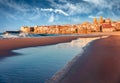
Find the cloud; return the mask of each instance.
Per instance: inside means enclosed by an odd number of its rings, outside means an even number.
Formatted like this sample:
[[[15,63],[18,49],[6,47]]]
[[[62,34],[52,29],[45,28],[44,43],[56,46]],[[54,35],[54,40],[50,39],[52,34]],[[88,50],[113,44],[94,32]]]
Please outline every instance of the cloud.
[[[91,3],[98,5],[102,5],[101,4],[105,3],[105,0],[83,0],[83,1]]]
[[[114,1],[110,0],[82,0],[86,2],[87,2],[93,6],[93,7],[98,9],[101,10],[107,8],[107,9],[112,10],[114,7],[114,5],[118,5],[119,3],[118,4],[119,1],[118,0]]]
[[[67,3],[66,2],[68,1],[66,0],[59,0],[59,2]]]
[[[54,12],[57,13],[62,14],[66,16],[69,16],[69,14],[68,14],[62,10],[58,9],[55,9]]]
[[[55,19],[53,14],[52,14],[49,19],[48,22],[52,23],[53,21],[54,23],[54,19]]]
[[[120,0],[84,0],[47,0],[43,1],[37,0],[39,1],[33,0],[32,0],[30,4],[29,1],[30,0],[0,0],[0,10],[1,16],[0,14],[1,21],[1,25],[5,25],[6,24],[7,26],[28,25],[41,24],[39,25],[48,24],[58,24],[73,23],[77,23],[85,21],[88,21],[94,18],[94,17],[99,18],[99,16],[102,16],[107,18],[111,18],[117,20],[119,20],[120,16]],[[12,23],[14,24],[11,24]]]
[[[1,14],[2,12],[3,14],[7,20],[11,21],[12,20],[19,20],[17,21],[26,20],[30,21],[29,20],[31,21],[32,20],[36,20],[40,18],[40,9],[36,7],[33,7],[30,5],[21,1],[22,2],[17,2],[13,0],[0,0],[0,4],[5,5],[2,7],[0,8],[4,8],[4,6],[7,7],[8,8],[7,12],[5,9],[0,10]],[[10,12],[11,11],[13,12]]]
[[[86,14],[91,12],[92,8],[93,7],[89,7],[89,4],[83,3],[78,3],[74,4],[70,3],[66,3],[68,4],[64,5],[64,8],[67,8],[69,13],[72,15],[79,14]]]
[[[51,4],[52,7],[56,9],[58,8],[59,9],[63,10],[68,14],[70,15],[68,16],[72,15],[83,14],[87,14],[96,13],[94,12],[98,11],[96,12],[101,11],[107,12],[105,11],[110,11],[117,10],[113,12],[117,13],[120,12],[120,7],[119,3],[120,5],[120,0],[113,0],[115,1],[109,0],[80,0],[76,2],[71,0],[72,1],[68,0],[63,1],[65,0],[58,0],[58,2],[57,2],[54,0],[48,0]]]
[[[38,20],[39,19],[41,15],[40,14],[40,10],[36,8],[36,9],[31,10],[31,12],[30,13],[24,12],[25,13],[19,12],[11,13],[6,11],[2,11],[0,12],[4,15],[4,19],[12,22],[13,21],[23,21],[28,20],[29,21],[34,20]]]
[[[96,18],[101,18],[98,16],[94,16],[91,15],[87,17],[92,19]]]
[[[69,14],[68,14],[62,10],[60,9],[58,9],[46,8],[47,9],[43,8],[45,9],[41,8],[41,11],[48,12],[52,12],[60,14],[67,16],[69,16]]]
[[[4,20],[9,21],[15,21],[19,18],[14,14],[12,13],[8,13],[7,11],[0,10],[2,18],[3,16],[4,18]]]
[[[0,0],[0,2],[1,4],[10,8],[12,8],[18,11],[20,11],[24,12],[25,11],[29,11],[30,9],[29,8],[30,6],[26,4],[22,3],[21,4],[19,3],[14,2],[16,1],[10,0]]]
[[[104,14],[104,12],[103,11],[99,11],[99,13],[98,11],[96,15],[99,16],[103,16]]]
[[[42,8],[41,7],[41,11],[49,12],[53,12],[53,9],[51,8],[46,8],[48,9]]]
[[[33,15],[29,17],[29,20],[36,20],[40,18],[40,12],[39,8],[36,8],[33,13]]]
[[[17,20],[17,17],[11,14],[7,13],[6,15],[9,21],[9,19]]]
[[[92,6],[88,5],[90,4],[80,2],[76,3],[74,3],[74,4],[69,1],[65,0],[65,1],[60,0],[58,1],[63,3],[62,4],[58,3],[53,0],[48,0],[51,4],[52,7],[58,9],[56,8],[66,11],[67,14],[71,15],[82,14],[86,13],[90,13],[92,9]]]

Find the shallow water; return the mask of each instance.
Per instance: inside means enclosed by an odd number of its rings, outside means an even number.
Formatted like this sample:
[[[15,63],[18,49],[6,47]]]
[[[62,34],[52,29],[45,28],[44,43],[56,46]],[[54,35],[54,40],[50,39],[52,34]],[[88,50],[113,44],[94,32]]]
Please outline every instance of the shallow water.
[[[65,64],[66,64],[74,58],[78,53],[83,52],[82,46],[83,48],[87,43],[91,41],[87,38],[83,39],[75,40],[69,43],[64,43],[53,45],[48,46],[44,46],[28,48],[17,50],[13,51],[15,52],[23,54],[21,55],[9,57],[7,57],[5,58],[0,60],[0,83],[43,83],[51,77],[59,70],[65,66]]]
[[[5,33],[0,33],[0,39],[9,38],[27,38],[40,37],[53,36],[87,36],[87,33],[86,35],[84,34],[35,34],[21,33],[9,33],[3,34]],[[92,35],[91,34],[91,36],[92,36]]]
[[[60,36],[57,34],[34,34],[22,33],[9,33],[3,34],[5,33],[0,33],[0,38],[21,38],[34,37],[39,37],[52,36]]]

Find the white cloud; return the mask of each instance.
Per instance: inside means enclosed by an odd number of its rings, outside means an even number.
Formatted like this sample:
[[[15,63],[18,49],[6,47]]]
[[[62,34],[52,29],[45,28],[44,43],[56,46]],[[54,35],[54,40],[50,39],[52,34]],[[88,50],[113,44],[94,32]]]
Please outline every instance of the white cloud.
[[[67,3],[66,2],[68,1],[66,0],[59,0],[59,2]]]
[[[105,17],[110,18],[112,18],[112,20],[120,20],[119,16],[114,13],[116,12],[110,11],[108,15]]]
[[[67,3],[67,4],[63,6],[65,10],[67,8],[69,13],[71,14],[76,13],[78,9],[76,5],[69,3]]]
[[[59,19],[60,18],[59,14],[70,17],[72,17],[72,15],[79,15],[80,17],[80,14],[85,14],[89,17],[87,18],[91,18],[93,19],[94,17],[99,18],[99,16],[109,17],[112,18],[118,19],[120,18],[116,16],[120,14],[119,12],[120,6],[120,5],[118,5],[120,2],[119,0],[113,0],[115,1],[107,0],[84,0],[80,1],[78,0],[78,2],[76,3],[72,3],[72,1],[68,0],[58,0],[58,2],[57,2],[54,0],[48,0],[51,4],[50,3],[51,8],[36,8],[36,6],[32,7],[32,6],[24,2],[25,3],[19,3],[13,0],[0,0],[0,4],[4,5],[6,7],[10,7],[8,8],[13,9],[13,14],[10,12],[3,9],[4,10],[0,10],[0,11],[2,13],[1,11],[3,11],[9,14],[4,15],[5,17],[6,18],[12,20],[10,21],[14,20],[15,22],[15,20],[20,21],[27,20],[31,22],[31,20],[36,20],[40,19],[41,20],[40,18],[45,17],[45,19],[50,19],[46,21],[52,22],[56,22],[56,17],[57,15]],[[71,20],[78,23],[79,19],[74,18],[76,19]],[[113,4],[115,9],[115,11],[111,11],[112,8],[113,10]],[[46,13],[46,12],[50,12],[51,13]],[[20,2],[25,1],[23,0]],[[115,13],[118,12],[117,14]],[[97,12],[96,10],[97,8]],[[42,11],[44,12],[41,12]],[[53,15],[50,15],[51,14]],[[48,17],[49,16],[51,17]]]
[[[49,12],[53,12],[54,10],[52,8],[48,8],[44,9],[46,8],[41,8],[41,11]]]
[[[31,10],[29,8],[30,6],[26,4],[19,4],[15,2],[12,0],[0,0],[0,3],[6,6],[14,9],[18,11],[22,11],[23,12]]]
[[[111,10],[112,9],[114,4],[115,4],[115,2],[110,0],[82,0],[91,4],[96,8],[97,6],[98,9],[102,9],[107,8]]]
[[[15,15],[11,13],[9,13],[5,11],[1,10],[0,12],[1,12],[3,16],[4,14],[4,19],[8,20],[9,21],[13,21],[14,19],[14,21],[18,20],[18,17]]]
[[[65,15],[65,16],[69,16],[67,13],[62,10],[58,9],[53,10],[55,11],[53,12],[58,13]]]
[[[96,18],[100,18],[100,16],[95,15],[97,16],[90,15],[87,17],[92,19]],[[102,16],[104,19],[106,18]]]
[[[52,14],[49,19],[48,22],[52,23],[53,21],[54,23],[54,15]]]
[[[87,17],[92,19],[95,18],[101,18],[98,16],[94,16],[91,15]]]
[[[36,8],[33,13],[35,13],[31,16],[30,16],[29,20],[36,20],[40,18],[40,12],[39,8]]]
[[[41,11],[48,12],[52,12],[62,14],[66,16],[69,16],[67,13],[60,9],[56,9],[48,8],[45,9],[41,8]]]
[[[13,13],[2,10],[0,10],[0,12],[1,12],[5,15],[6,19],[11,21],[12,20],[36,20],[40,18],[40,9],[38,8],[32,7],[29,5],[25,3],[18,3],[12,0],[0,0],[0,4],[5,5],[3,6],[11,8],[14,12]]]
[[[104,15],[104,12],[102,11],[100,11],[95,15],[100,16]]]
[[[57,3],[53,0],[46,0],[49,1],[51,4],[50,5],[57,9],[59,8],[59,4]]]
[[[84,13],[88,13],[91,12],[92,9],[92,5],[90,8],[90,5],[86,3],[83,3],[79,2],[74,4],[66,0],[65,1],[59,0],[60,2],[64,2],[64,4],[57,3],[53,0],[48,0],[51,4],[51,6],[57,9],[65,10],[67,14],[72,15]]]
[[[17,20],[17,17],[12,14],[6,13],[6,16],[9,21],[9,19],[16,20]]]
[[[63,1],[65,0],[60,0],[58,1],[62,3],[58,3],[54,0],[48,0],[51,4],[52,7],[56,9],[60,9],[65,11],[66,13],[70,15],[83,14],[89,14],[94,12],[92,11],[96,11],[97,8],[97,11],[102,11],[103,9],[103,12],[105,8],[107,12],[108,11],[111,11],[116,8],[114,7],[116,6],[117,7],[116,11],[119,12],[120,4],[119,6],[120,2],[119,0],[110,1],[112,0],[83,0],[83,2],[79,1],[76,3],[72,3],[71,1],[67,0]]]
[[[84,3],[77,3],[75,4],[67,3],[65,7],[68,7],[68,12],[72,15],[76,14],[89,13],[92,11],[92,7],[89,7],[89,5]]]
[[[99,5],[103,4],[105,0],[82,0],[90,3],[92,3],[98,5]]]

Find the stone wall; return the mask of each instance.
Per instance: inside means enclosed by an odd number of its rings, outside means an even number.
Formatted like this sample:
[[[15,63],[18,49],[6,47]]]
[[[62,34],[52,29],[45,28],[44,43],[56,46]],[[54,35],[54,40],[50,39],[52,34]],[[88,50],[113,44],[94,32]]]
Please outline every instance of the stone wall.
[[[90,33],[92,30],[93,29],[89,27],[91,27],[91,24],[86,24],[88,25],[84,24],[80,24],[82,25],[78,24],[76,25],[60,25],[46,26],[39,26],[29,27],[27,26],[23,27],[25,26],[21,27],[21,31],[23,32],[32,33],[47,34],[79,34]],[[95,27],[97,26],[93,26],[93,27],[96,31]]]
[[[96,22],[91,23],[87,22],[81,23],[83,24],[68,25],[59,25],[45,26],[36,26],[32,27],[26,26],[21,27],[21,31],[24,32],[30,33],[43,34],[84,34],[94,32],[100,32],[100,27],[102,27],[102,32],[109,32],[116,31],[120,30],[120,22],[113,22],[109,19],[107,19],[101,22],[97,22],[97,18],[96,21]],[[107,27],[107,28],[102,26],[105,24],[108,24],[109,25],[110,23],[111,27]]]

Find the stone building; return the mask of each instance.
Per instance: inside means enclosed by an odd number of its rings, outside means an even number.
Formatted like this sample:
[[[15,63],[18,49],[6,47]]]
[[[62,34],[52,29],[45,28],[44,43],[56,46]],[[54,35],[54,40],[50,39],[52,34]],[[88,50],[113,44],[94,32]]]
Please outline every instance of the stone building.
[[[30,27],[26,26],[22,26],[24,27],[21,27],[21,31],[25,32],[27,32],[25,33],[30,32]]]
[[[44,26],[37,26],[31,27],[25,26],[21,27],[21,31],[24,32],[30,33],[45,34],[84,34],[94,32],[109,32],[116,31],[120,31],[120,22],[112,22],[111,19],[103,19],[103,17],[100,17],[100,18],[98,21],[97,18],[95,18],[93,19],[93,23],[87,22],[85,22],[81,24],[68,25],[70,24],[64,25],[60,25]]]
[[[114,27],[109,23],[103,23],[102,26],[102,32],[111,32],[115,31]]]

